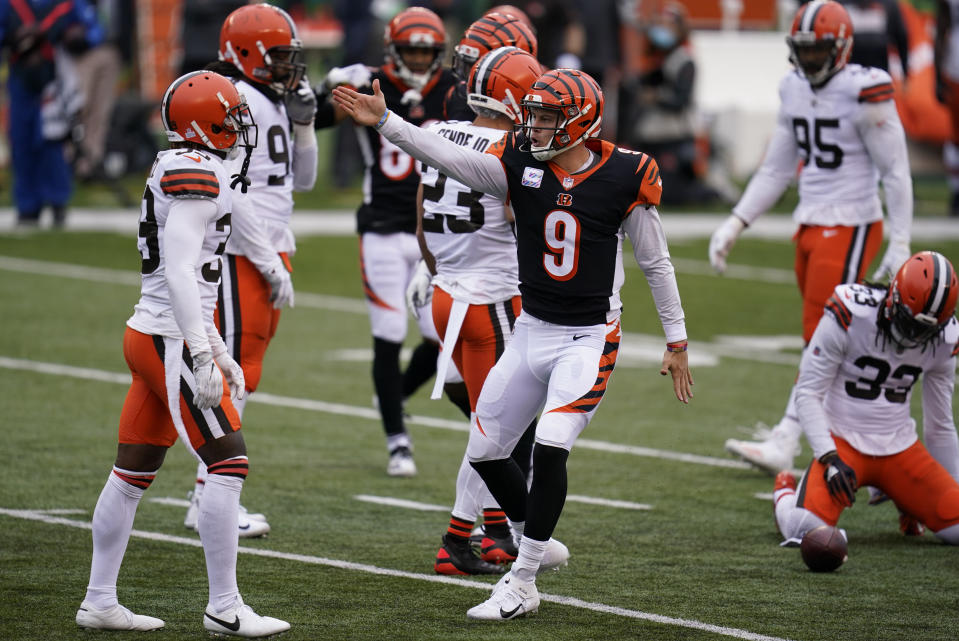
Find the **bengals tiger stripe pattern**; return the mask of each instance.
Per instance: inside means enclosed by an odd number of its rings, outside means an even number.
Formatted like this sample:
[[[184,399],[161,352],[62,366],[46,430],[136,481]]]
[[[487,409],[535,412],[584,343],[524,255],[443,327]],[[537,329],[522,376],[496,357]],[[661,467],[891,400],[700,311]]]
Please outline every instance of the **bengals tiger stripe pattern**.
[[[193,197],[216,198],[219,194],[219,184],[215,173],[209,170],[195,169],[171,169],[166,171],[160,181],[161,190],[166,194],[175,197]]]
[[[596,381],[590,391],[574,401],[562,407],[551,410],[555,412],[586,413],[591,412],[596,409],[604,395],[618,355],[621,337],[620,325],[618,321],[607,334],[605,346],[599,364]]]

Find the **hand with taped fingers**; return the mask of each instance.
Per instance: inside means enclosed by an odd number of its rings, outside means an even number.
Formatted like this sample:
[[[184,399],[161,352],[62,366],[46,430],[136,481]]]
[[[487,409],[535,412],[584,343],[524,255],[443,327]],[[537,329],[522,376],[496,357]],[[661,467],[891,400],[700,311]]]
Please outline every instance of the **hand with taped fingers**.
[[[668,344],[667,349],[664,354],[660,374],[664,376],[671,373],[675,396],[686,405],[693,396],[692,387],[694,383],[688,364],[688,354],[686,350],[686,341]]]
[[[333,101],[346,112],[358,124],[366,126],[378,126],[385,122],[389,114],[387,110],[384,96],[380,88],[380,83],[378,79],[372,81],[373,95],[362,94],[349,87],[343,85],[335,87],[332,92]]]

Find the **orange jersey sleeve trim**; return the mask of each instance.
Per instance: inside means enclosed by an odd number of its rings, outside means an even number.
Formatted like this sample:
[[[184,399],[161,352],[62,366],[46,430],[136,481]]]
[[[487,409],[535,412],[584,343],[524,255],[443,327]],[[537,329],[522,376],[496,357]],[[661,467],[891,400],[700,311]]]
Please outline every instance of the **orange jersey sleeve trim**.
[[[178,169],[166,171],[160,181],[161,188],[164,193],[175,197],[196,196],[215,198],[219,195],[219,184],[215,173],[211,171],[195,169]]]
[[[894,91],[891,83],[886,82],[864,88],[860,91],[858,99],[859,103],[866,102],[874,103],[881,102],[893,99],[893,95]]]
[[[844,331],[848,331],[849,325],[851,321],[852,315],[848,308],[839,298],[834,295],[827,302],[824,309],[833,315],[837,322]]]

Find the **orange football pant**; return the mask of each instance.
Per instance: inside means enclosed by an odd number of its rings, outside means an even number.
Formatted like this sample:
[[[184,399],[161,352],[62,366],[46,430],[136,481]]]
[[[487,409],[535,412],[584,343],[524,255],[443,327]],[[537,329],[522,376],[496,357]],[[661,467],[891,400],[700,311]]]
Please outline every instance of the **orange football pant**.
[[[168,402],[166,368],[171,363],[182,369],[188,368],[181,354],[186,348],[183,342],[179,355],[164,355],[164,337],[144,334],[127,327],[124,335],[123,348],[125,358],[132,375],[132,381],[121,412],[118,443],[127,444],[143,444],[169,447],[176,441],[178,434]],[[215,438],[207,422],[212,420],[218,423],[217,427],[225,432],[232,432],[240,429],[240,419],[230,400],[229,391],[224,381],[224,393],[220,406],[208,411],[200,411],[184,397],[182,390],[178,395],[178,413],[194,451]],[[180,391],[186,383],[182,374],[175,379]]]
[[[469,305],[459,336],[452,353],[452,359],[459,370],[466,384],[471,410],[475,412],[477,400],[488,373],[504,350],[516,319],[521,310],[520,296],[515,296],[509,300],[487,305]],[[445,335],[453,300],[449,293],[438,287],[434,287],[432,303],[432,313],[437,332],[441,338]]]
[[[231,355],[243,369],[246,392],[255,392],[262,374],[262,366],[266,350],[277,329],[282,310],[274,309],[270,299],[271,289],[269,284],[249,259],[239,255],[225,254],[224,267],[229,270],[230,302],[225,304],[225,296],[221,290],[214,316],[214,321]],[[288,270],[292,271],[287,255],[281,252],[281,257]]]
[[[807,344],[824,312],[825,304],[838,284],[858,282],[864,278],[865,271],[877,254],[881,244],[883,231],[882,220],[858,226],[823,226],[801,225],[794,237],[796,248],[794,268],[803,303],[802,319],[804,340]]]
[[[859,452],[843,439],[833,435],[839,457],[855,471],[859,487],[868,485],[880,488],[892,499],[901,510],[916,518],[934,532],[959,523],[959,484],[949,474],[928,452],[919,440],[901,453],[887,456],[871,456]],[[797,497],[797,507],[805,508],[831,525],[835,525],[844,507],[842,503],[830,495],[824,477],[825,466],[815,459],[808,470]]]

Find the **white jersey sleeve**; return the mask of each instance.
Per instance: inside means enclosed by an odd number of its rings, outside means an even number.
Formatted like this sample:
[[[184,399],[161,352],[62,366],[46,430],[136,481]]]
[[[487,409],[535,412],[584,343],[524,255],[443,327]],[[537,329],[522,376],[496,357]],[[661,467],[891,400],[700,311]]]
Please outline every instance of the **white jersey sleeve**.
[[[913,214],[913,187],[905,134],[893,101],[885,100],[878,102],[864,102],[860,108],[857,128],[870,157],[877,167],[885,196],[889,240],[910,243]]]
[[[390,112],[386,122],[378,131],[385,138],[419,161],[436,167],[445,174],[476,190],[503,201],[507,200],[508,188],[506,174],[501,162],[497,157],[490,154],[462,147],[444,138],[437,133],[425,130],[408,123],[395,113]]]
[[[142,203],[137,245],[141,255],[141,296],[127,325],[139,332],[186,339],[185,329],[196,343],[205,344],[206,326],[197,328],[195,308],[184,313],[182,306],[198,303],[203,324],[212,322],[221,272],[221,257],[231,230],[232,197],[226,172],[219,158],[210,154],[193,150],[170,150],[159,153],[147,182]],[[179,242],[186,235],[200,236],[199,249],[191,244],[188,252]],[[182,282],[192,274],[198,302],[192,298],[193,287]],[[171,238],[167,238],[167,224],[175,210]],[[177,297],[188,289],[190,293]]]
[[[455,299],[474,304],[487,304],[503,301],[519,294],[515,235],[508,219],[503,201],[473,189],[424,163],[421,174],[424,212],[422,226],[427,246],[436,260],[436,273],[433,282],[444,289]],[[483,152],[506,134],[502,130],[476,126],[466,120],[433,123],[427,128],[463,147]]]
[[[277,251],[293,253],[295,249],[295,241],[289,226],[293,208],[294,171],[293,167],[294,153],[291,126],[283,100],[274,102],[254,86],[243,80],[236,80],[236,87],[245,98],[257,127],[257,141],[252,153],[246,175],[250,182],[246,195],[256,215],[262,219],[268,236]],[[240,172],[245,158],[245,150],[241,150],[237,157],[225,162],[230,176]],[[233,254],[244,254],[244,246],[236,239],[227,244],[227,252]]]
[[[923,437],[928,451],[950,474],[953,478],[959,481],[959,438],[956,431],[952,409],[952,403],[955,386],[956,354],[959,349],[959,324],[954,317],[944,330],[942,344],[939,349],[951,350],[951,358],[943,358],[924,374],[922,383]]]

